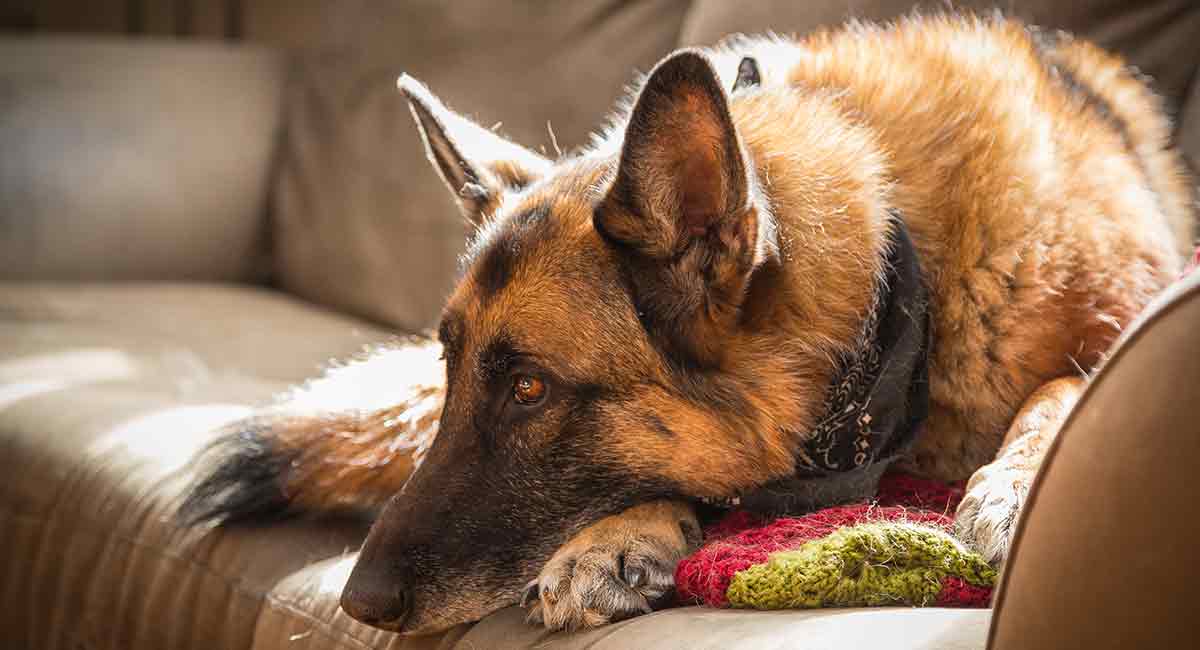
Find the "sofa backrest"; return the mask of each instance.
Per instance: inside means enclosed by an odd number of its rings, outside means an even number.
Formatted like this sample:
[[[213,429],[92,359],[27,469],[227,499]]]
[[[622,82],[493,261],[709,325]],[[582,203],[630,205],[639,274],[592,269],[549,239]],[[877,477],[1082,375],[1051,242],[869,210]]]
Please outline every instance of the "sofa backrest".
[[[453,282],[464,239],[463,225],[449,196],[426,160],[408,111],[394,84],[403,71],[421,78],[451,106],[531,147],[552,151],[549,123],[563,150],[583,143],[635,75],[676,46],[712,43],[731,31],[801,33],[853,17],[889,19],[911,10],[912,0],[767,0],[747,3],[718,0],[648,0],[620,3],[592,0],[565,3],[458,1],[300,0],[241,0],[204,13],[202,2],[128,3],[150,12],[140,16],[125,8],[119,20],[88,12],[42,11],[42,6],[85,5],[83,0],[28,0],[32,27],[54,30],[59,14],[76,16],[72,29],[109,29],[248,40],[288,51],[295,65],[285,91],[284,136],[271,191],[270,227],[276,282],[300,296],[415,331],[433,323]],[[964,0],[959,5],[986,9],[999,5],[1032,22],[1076,32],[1120,52],[1151,76],[1183,124],[1179,134],[1194,157],[1200,157],[1200,102],[1186,98],[1199,90],[1195,81],[1200,52],[1200,4],[1190,0],[1004,0]],[[925,5],[942,9],[943,3],[929,0]]]
[[[265,213],[271,165],[277,141],[285,69],[279,56],[258,46],[83,37],[6,36],[0,44],[0,280],[179,280],[248,281],[265,269]]]

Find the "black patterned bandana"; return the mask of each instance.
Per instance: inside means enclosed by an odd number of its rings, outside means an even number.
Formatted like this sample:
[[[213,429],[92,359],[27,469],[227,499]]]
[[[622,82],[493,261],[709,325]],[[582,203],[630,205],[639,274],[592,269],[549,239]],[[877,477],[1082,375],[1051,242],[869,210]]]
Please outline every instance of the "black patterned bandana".
[[[797,454],[796,475],[764,486],[737,498],[704,501],[720,508],[737,506],[765,514],[801,513],[873,496],[882,472],[911,444],[928,412],[927,356],[930,345],[927,291],[922,279],[918,256],[902,218],[893,213],[895,225],[887,260],[887,271],[874,308],[866,320],[856,353],[844,358],[827,391],[824,416],[804,440]]]

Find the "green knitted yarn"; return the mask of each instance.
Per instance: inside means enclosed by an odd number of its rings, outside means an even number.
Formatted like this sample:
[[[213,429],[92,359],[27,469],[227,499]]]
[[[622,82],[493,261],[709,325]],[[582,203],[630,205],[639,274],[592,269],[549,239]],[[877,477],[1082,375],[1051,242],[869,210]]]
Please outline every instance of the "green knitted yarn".
[[[946,577],[958,577],[975,586],[992,586],[997,574],[978,554],[968,550],[948,533],[934,527],[898,522],[874,522],[841,528],[828,536],[807,542],[797,550],[774,553],[766,563],[755,565],[735,574],[725,595],[733,607],[764,609],[813,608],[840,606],[925,605],[934,602]]]

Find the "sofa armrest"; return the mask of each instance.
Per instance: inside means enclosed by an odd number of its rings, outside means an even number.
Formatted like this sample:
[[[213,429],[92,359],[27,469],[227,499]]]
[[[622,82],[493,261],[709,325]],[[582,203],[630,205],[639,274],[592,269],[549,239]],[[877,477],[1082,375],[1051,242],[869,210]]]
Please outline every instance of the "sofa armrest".
[[[1191,84],[1189,95],[1182,105],[1179,113],[1178,140],[1180,148],[1192,163],[1194,169],[1200,169],[1200,69],[1197,69]],[[1200,179],[1193,179],[1199,183]]]
[[[263,268],[264,218],[270,167],[279,132],[284,63],[273,51],[255,47],[133,39],[13,36],[0,38],[0,140],[5,148],[0,160],[0,280],[248,280]]]
[[[1148,648],[1197,647],[1195,588],[1200,572],[1193,555],[1200,542],[1200,501],[1196,499],[1200,458],[1200,328],[1200,272],[1172,287],[1125,333],[1114,354],[1085,392],[1049,451],[1028,498],[994,605],[990,648],[1032,650],[1055,648]]]

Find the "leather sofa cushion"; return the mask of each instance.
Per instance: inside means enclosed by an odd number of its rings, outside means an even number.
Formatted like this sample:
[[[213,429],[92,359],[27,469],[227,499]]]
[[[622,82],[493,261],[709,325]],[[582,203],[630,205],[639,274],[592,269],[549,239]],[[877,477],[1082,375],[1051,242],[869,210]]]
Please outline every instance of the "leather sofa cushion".
[[[279,130],[284,70],[280,57],[261,47],[106,38],[9,36],[0,38],[0,222],[0,280],[250,280],[266,271],[264,228],[269,172]]]
[[[170,382],[185,382],[191,376],[232,378],[238,376],[265,381],[280,387],[312,377],[329,361],[360,353],[367,346],[392,337],[388,331],[268,289],[231,285],[153,283],[145,284],[0,283],[0,349],[6,356],[21,355],[24,368],[31,358],[47,358],[44,366],[49,374],[62,373],[73,366],[54,360],[76,356],[79,349],[94,350],[100,356],[133,355]]]

